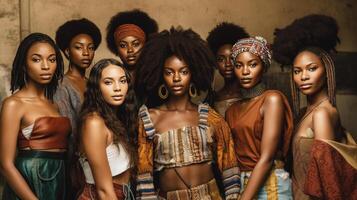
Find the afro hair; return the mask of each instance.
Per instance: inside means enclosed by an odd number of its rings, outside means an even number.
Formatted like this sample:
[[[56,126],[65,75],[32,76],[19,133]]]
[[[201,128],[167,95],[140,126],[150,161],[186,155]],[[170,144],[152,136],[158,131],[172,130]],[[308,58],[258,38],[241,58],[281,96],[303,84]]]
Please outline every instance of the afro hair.
[[[312,14],[296,20],[290,25],[282,29],[276,29],[274,35],[275,35],[274,42],[272,46],[273,52],[273,58],[278,62],[284,65],[288,65],[292,63],[296,55],[302,50],[308,47],[317,47],[322,49],[327,52],[336,51],[335,48],[338,43],[340,43],[340,40],[338,36],[338,32],[339,28],[335,19],[329,16],[322,15]]]
[[[206,39],[210,48],[214,54],[215,55],[220,47],[226,44],[230,44],[233,45],[240,39],[249,37],[249,35],[244,28],[232,23],[225,22],[221,22],[223,23],[218,24],[215,28],[210,31],[208,36],[207,39]]]
[[[114,33],[117,27],[124,24],[133,24],[138,26],[145,32],[146,38],[150,38],[148,37],[153,33],[157,33],[158,31],[158,26],[157,22],[153,19],[146,13],[138,9],[133,9],[135,10],[120,12],[113,16],[107,26],[107,33],[106,37],[107,45],[110,51],[116,55],[118,55],[116,44],[115,45]]]
[[[149,107],[154,107],[163,103],[163,101],[157,94],[158,88],[164,83],[163,76],[163,69],[166,59],[174,55],[180,59],[185,61],[189,67],[192,75],[191,80],[200,95],[200,91],[210,91],[213,78],[214,69],[216,66],[216,62],[212,53],[208,47],[207,43],[196,33],[190,29],[182,29],[181,27],[175,28],[173,27],[169,30],[165,30],[152,36],[151,40],[148,41],[144,47],[141,55],[137,63],[137,68],[138,68],[135,80],[135,90],[140,100],[144,100],[147,99],[146,105]]]
[[[99,29],[94,23],[89,20],[85,18],[80,19],[67,21],[67,22],[60,26],[56,32],[56,34],[55,39],[57,44],[64,54],[65,51],[69,46],[71,40],[76,36],[80,34],[86,34],[90,36],[93,40],[95,48],[96,49],[97,49],[101,42],[102,37]]]

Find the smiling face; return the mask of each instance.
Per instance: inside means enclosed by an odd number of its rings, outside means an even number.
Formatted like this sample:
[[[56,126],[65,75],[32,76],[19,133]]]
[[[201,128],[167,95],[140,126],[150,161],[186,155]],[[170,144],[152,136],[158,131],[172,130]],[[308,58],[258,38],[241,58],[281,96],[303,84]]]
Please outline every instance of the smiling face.
[[[109,105],[114,106],[119,106],[124,102],[128,89],[128,83],[127,78],[125,72],[122,67],[115,65],[110,64],[112,65],[108,65],[105,69],[104,68],[101,74],[100,85],[100,90],[102,94],[104,99]]]
[[[88,68],[91,64],[94,57],[95,51],[95,46],[93,40],[89,35],[85,34],[79,34],[72,38],[70,42],[69,47],[70,48],[66,49],[66,53],[68,56],[71,64],[77,67],[84,69]]]
[[[216,55],[216,59],[218,66],[219,73],[225,78],[223,79],[232,79],[234,76],[233,63],[232,65],[231,58],[232,50],[232,45],[230,44],[225,44],[219,48]]]
[[[234,72],[239,81],[242,88],[248,89],[252,88],[260,82],[262,78],[262,76],[264,72],[264,67],[262,62],[260,58],[257,56],[249,52],[243,52],[238,55],[237,56],[235,60],[236,61],[234,69]]]
[[[45,42],[37,42],[32,45],[29,49],[27,53],[26,60],[27,73],[28,81],[26,82],[34,82],[38,84],[46,84],[50,83],[55,72],[57,66],[56,55],[54,48],[49,44]]]
[[[141,53],[141,51],[144,45],[144,43],[140,41],[137,37],[133,36],[127,36],[122,39],[121,39],[117,45],[117,50],[120,58],[127,67],[133,67],[136,63]]]
[[[326,81],[326,77],[325,68],[319,56],[309,51],[302,51],[295,57],[293,65],[293,79],[295,83],[302,93],[306,95],[312,95],[320,91],[324,88]]]
[[[172,95],[177,96],[188,95],[188,91],[191,79],[191,72],[188,65],[183,61],[174,55],[168,58],[167,58],[164,64],[163,73],[164,82],[168,89],[171,96]]]

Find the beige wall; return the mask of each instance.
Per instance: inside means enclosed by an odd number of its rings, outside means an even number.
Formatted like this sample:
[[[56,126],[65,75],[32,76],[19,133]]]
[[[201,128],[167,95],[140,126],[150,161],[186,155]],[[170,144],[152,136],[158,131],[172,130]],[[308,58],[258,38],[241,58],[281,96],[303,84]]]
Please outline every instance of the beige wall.
[[[230,21],[244,26],[251,35],[262,35],[272,42],[274,28],[283,27],[291,23],[295,18],[314,13],[330,15],[335,17],[340,27],[339,35],[342,41],[337,49],[341,51],[357,51],[357,1],[353,0],[302,0],[298,1],[284,0],[202,0],[198,1],[192,0],[171,1],[157,0],[74,0],[0,0],[0,83],[9,83],[9,70],[19,41],[20,29],[20,2],[22,6],[22,26],[25,31],[46,33],[53,37],[57,27],[66,21],[75,18],[85,17],[95,22],[101,29],[103,36],[103,41],[96,54],[95,61],[105,57],[115,57],[106,49],[105,38],[105,28],[111,16],[117,12],[135,8],[139,8],[147,12],[158,21],[161,30],[173,26],[181,25],[186,28],[191,27],[205,38],[209,30],[219,22],[224,21]],[[357,126],[354,122],[357,117],[356,106],[357,96],[338,95],[338,103],[344,124],[350,129],[357,133]],[[8,91],[8,84],[0,84],[0,100],[6,95],[3,91]],[[27,8],[25,2],[29,3]]]

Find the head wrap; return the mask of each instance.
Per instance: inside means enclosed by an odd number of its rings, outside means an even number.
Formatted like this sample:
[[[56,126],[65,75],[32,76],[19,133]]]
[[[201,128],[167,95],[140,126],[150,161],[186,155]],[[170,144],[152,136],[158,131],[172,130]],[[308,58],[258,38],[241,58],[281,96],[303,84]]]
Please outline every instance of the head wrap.
[[[263,37],[259,36],[255,36],[255,37],[246,38],[238,40],[239,41],[235,43],[232,48],[232,59],[233,63],[236,63],[236,58],[240,53],[245,52],[249,52],[259,57],[262,61],[266,67],[269,67],[271,63],[271,59],[272,55],[271,56],[271,51],[267,42]]]
[[[124,24],[117,27],[114,33],[114,37],[116,44],[118,44],[120,40],[128,36],[133,36],[137,38],[143,43],[145,43],[146,38],[145,33],[140,27],[134,24]]]

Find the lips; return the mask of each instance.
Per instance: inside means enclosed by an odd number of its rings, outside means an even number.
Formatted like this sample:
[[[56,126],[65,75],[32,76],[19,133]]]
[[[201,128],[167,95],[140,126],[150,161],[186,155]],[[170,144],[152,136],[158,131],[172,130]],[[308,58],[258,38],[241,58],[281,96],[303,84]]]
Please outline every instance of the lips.
[[[128,56],[127,59],[127,61],[135,61],[136,60],[136,56]]]
[[[121,101],[123,99],[123,95],[113,95],[112,98],[116,101]]]
[[[300,88],[302,90],[306,90],[311,88],[312,86],[312,84],[311,83],[308,83],[300,85],[299,89]]]
[[[40,74],[40,77],[45,80],[48,80],[52,78],[52,74],[50,73],[46,73],[44,74]]]
[[[183,89],[183,86],[181,85],[176,85],[178,86],[173,86],[171,87],[173,91],[179,91]]]
[[[253,78],[242,78],[241,81],[241,83],[250,83],[252,79]]]
[[[80,61],[84,64],[90,64],[91,63],[89,59],[83,59]]]

